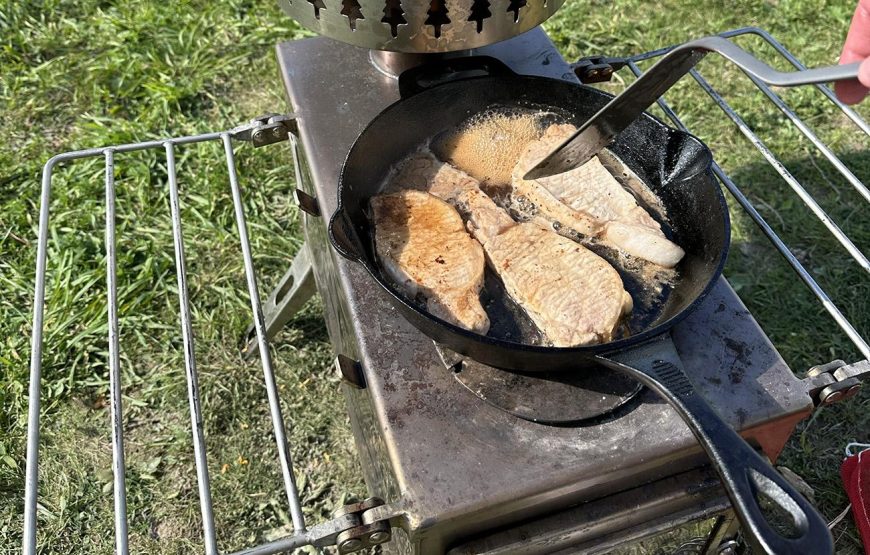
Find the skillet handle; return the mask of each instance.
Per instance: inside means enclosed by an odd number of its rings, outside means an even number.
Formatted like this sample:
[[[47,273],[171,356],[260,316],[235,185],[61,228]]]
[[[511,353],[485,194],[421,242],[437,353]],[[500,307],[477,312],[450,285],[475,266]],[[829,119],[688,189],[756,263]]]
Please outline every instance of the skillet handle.
[[[609,368],[623,372],[643,383],[662,397],[680,414],[710,458],[711,464],[718,473],[747,538],[754,547],[764,553],[780,555],[833,554],[833,542],[826,523],[810,503],[801,495],[728,425],[698,393],[685,373],[672,342],[669,337],[623,352],[596,356],[597,362]],[[769,503],[778,507],[777,514],[789,514],[793,520],[794,537],[786,537],[773,528],[764,515],[759,502],[760,494]]]
[[[328,234],[331,242],[334,247],[341,255],[350,260],[364,264],[365,257],[364,252],[365,252],[360,239],[354,228],[353,224],[349,217],[341,207],[331,217],[328,229]]]
[[[455,58],[448,58],[424,64],[407,70],[401,73],[398,78],[399,91],[401,98],[405,99],[435,86],[464,77],[470,77],[482,74],[492,76],[517,76],[510,68],[498,59],[488,56],[462,56]]]

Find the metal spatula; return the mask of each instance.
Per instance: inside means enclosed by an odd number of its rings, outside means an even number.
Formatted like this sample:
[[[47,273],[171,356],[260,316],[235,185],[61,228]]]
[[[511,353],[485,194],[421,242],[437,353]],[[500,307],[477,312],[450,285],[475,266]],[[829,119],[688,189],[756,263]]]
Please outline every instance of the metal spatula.
[[[717,52],[751,75],[769,85],[787,87],[810,84],[816,84],[857,78],[860,62],[791,72],[780,72],[770,67],[727,39],[717,36],[712,36],[686,43],[673,49],[624,91],[613,99],[590,119],[571,137],[527,173],[524,179],[537,179],[565,172],[582,165],[608,145],[627,127],[703,58],[709,52]]]

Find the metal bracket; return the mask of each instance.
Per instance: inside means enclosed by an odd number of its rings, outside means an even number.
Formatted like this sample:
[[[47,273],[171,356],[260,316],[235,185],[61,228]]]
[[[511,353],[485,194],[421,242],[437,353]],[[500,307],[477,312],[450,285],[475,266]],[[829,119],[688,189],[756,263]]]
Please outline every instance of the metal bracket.
[[[295,118],[295,114],[284,115],[280,114],[266,114],[253,119],[247,124],[235,128],[230,131],[230,135],[235,139],[251,142],[255,148],[287,140],[290,133],[296,133],[298,129]]]
[[[363,373],[361,364],[357,361],[339,353],[335,359],[334,364],[336,368],[339,372],[344,382],[358,389],[365,389],[365,378]]]
[[[287,271],[267,299],[263,308],[266,339],[271,341],[285,325],[305,304],[317,291],[311,260],[311,256],[307,244],[303,244]],[[255,326],[251,323],[241,340],[241,353],[245,359],[250,359],[260,351]]]
[[[712,529],[708,535],[705,543],[699,553],[702,555],[736,555],[745,551],[739,539],[740,525],[733,510],[729,510],[717,517]]]
[[[813,400],[815,407],[827,405],[850,397],[856,394],[860,388],[864,380],[870,379],[870,361],[863,360],[850,365],[841,360],[836,360],[829,363],[810,368],[807,373],[807,377],[803,380],[807,387],[807,391]]]
[[[618,58],[599,56],[589,56],[580,59],[576,63],[571,65],[571,68],[582,83],[586,84],[606,82],[610,80],[614,72],[617,71],[628,64],[628,60],[624,58]]]
[[[337,545],[339,554],[343,555],[354,552],[388,542],[391,538],[391,526],[390,519],[399,515],[394,511],[390,511],[390,506],[385,504],[383,500],[373,496],[361,502],[346,505],[334,513],[332,520],[317,526],[307,532],[314,546],[321,547],[332,545]]]
[[[315,217],[321,217],[321,212],[317,199],[299,188],[297,187],[294,191],[294,198],[299,208],[308,214]]]

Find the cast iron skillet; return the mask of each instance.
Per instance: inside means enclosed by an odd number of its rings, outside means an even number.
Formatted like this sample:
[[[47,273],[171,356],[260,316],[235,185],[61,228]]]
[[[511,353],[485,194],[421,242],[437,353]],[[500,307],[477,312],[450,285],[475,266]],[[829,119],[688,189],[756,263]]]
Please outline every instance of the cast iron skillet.
[[[716,413],[696,391],[684,371],[668,331],[698,305],[721,275],[730,239],[730,226],[725,200],[710,170],[711,155],[707,147],[691,135],[671,129],[647,113],[626,129],[610,149],[655,192],[666,207],[672,239],[687,252],[677,268],[680,277],[667,298],[656,307],[647,326],[628,337],[602,345],[568,348],[533,346],[475,334],[434,317],[398,291],[381,271],[373,248],[373,228],[369,216],[369,199],[380,192],[391,166],[440,133],[454,129],[471,116],[491,108],[554,109],[579,126],[613,97],[594,89],[559,80],[518,75],[493,58],[465,57],[409,70],[398,80],[402,99],[384,110],[360,135],[349,152],[340,176],[338,207],[329,224],[330,240],[340,254],[361,264],[390,295],[395,306],[421,331],[450,349],[497,368],[525,372],[548,371],[602,371],[606,368],[626,373],[658,393],[676,409],[710,457],[748,537],[756,547],[770,553],[831,553],[834,547],[825,523],[815,510]],[[794,522],[786,536],[773,528],[760,508],[760,496],[791,516]]]

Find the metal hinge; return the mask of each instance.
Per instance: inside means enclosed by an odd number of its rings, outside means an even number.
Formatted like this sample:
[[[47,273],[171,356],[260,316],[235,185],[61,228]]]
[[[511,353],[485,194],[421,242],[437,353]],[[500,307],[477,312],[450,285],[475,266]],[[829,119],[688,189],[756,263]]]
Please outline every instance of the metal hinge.
[[[815,407],[827,405],[850,397],[856,394],[860,388],[862,381],[870,379],[870,361],[863,360],[850,365],[841,360],[836,360],[829,363],[810,368],[807,373],[807,377],[803,380],[807,387],[807,391],[813,400]]]
[[[307,533],[312,545],[319,547],[334,545],[338,546],[338,552],[343,555],[388,542],[391,538],[391,519],[396,517],[403,513],[386,504],[381,498],[372,497],[360,502],[346,505],[333,514],[333,519],[310,529]]]
[[[614,72],[627,65],[628,61],[626,58],[619,58],[599,56],[590,56],[579,59],[576,63],[571,65],[571,68],[582,83],[586,84],[606,82],[610,80]]]
[[[230,135],[235,139],[251,142],[255,147],[259,147],[287,140],[289,133],[297,133],[296,114],[266,114],[253,119],[247,124],[235,128],[230,131]]]

